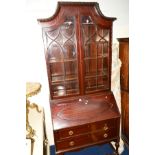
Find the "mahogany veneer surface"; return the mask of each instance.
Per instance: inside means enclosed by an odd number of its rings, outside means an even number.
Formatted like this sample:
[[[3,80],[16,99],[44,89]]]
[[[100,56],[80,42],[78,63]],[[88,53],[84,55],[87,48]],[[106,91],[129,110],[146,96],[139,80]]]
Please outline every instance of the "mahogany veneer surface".
[[[80,96],[73,98],[72,98],[65,100],[54,100],[52,104],[51,105],[51,111],[53,123],[54,134],[56,149],[58,154],[60,153],[78,149],[93,145],[99,144],[106,143],[113,140],[113,141],[117,141],[119,137],[119,130],[120,114],[117,107],[115,99],[112,93],[108,92],[104,94],[100,94],[85,96]]]
[[[106,120],[107,119],[119,117],[119,113],[118,109],[116,105],[115,99],[112,93],[107,93],[105,94],[96,95],[88,96],[80,96],[69,99],[64,100],[58,100],[52,101],[51,108],[52,117],[53,121],[53,126],[54,130],[62,129],[63,128],[67,128],[73,126],[77,126],[82,124],[91,123],[98,121]]]
[[[129,38],[118,38],[119,44],[119,57],[122,63],[120,75],[121,92],[121,109],[122,115],[121,113],[122,123],[122,137],[124,141],[128,144],[129,144]]]

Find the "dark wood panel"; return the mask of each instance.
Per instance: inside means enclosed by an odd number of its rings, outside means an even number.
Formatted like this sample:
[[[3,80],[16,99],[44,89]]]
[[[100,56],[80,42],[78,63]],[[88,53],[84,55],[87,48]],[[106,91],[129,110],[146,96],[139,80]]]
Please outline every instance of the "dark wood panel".
[[[129,38],[120,38],[118,39],[119,43],[119,57],[122,63],[120,75],[121,92],[121,114],[122,130],[122,137],[127,144],[129,144]]]
[[[111,130],[111,128],[115,128],[116,127],[118,123],[116,122],[120,119],[118,118],[113,118],[115,119],[104,120],[106,121],[101,121],[93,123],[91,123],[84,125],[78,126],[67,128],[60,130],[54,132],[54,134],[57,140],[60,140],[76,136],[88,133],[91,133],[102,130],[103,132]]]
[[[93,123],[97,121],[101,121],[113,118],[118,118],[120,114],[119,113],[115,99],[111,91],[107,93],[102,94],[87,96],[75,97],[71,99],[61,100],[54,100],[52,105],[51,103],[51,109],[53,122],[53,126],[54,130],[58,130],[60,129],[72,127],[90,123]]]
[[[121,97],[122,103],[121,101],[122,105],[122,130],[123,134],[127,137],[128,140],[129,138],[129,96],[128,92],[125,91],[121,91]]]
[[[127,38],[126,40],[120,40],[119,47],[119,56],[121,60],[122,64],[121,69],[121,74],[120,78],[121,84],[121,89],[129,90],[129,51],[128,53],[129,49],[129,43],[127,42]]]
[[[67,138],[76,136],[81,134],[86,133],[88,132],[90,127],[88,126],[90,125],[85,125],[81,126],[71,127],[67,129],[64,129],[57,131],[54,133],[57,138],[58,136],[57,140],[61,140]]]
[[[110,140],[114,137],[116,138],[117,137],[117,133],[115,129],[116,128],[112,128],[106,131],[94,132],[83,135],[78,136],[69,138],[61,141],[57,141],[56,144],[58,150],[62,150],[71,148],[75,148],[79,146],[86,145],[90,145],[91,143],[104,142],[105,140],[110,139]]]

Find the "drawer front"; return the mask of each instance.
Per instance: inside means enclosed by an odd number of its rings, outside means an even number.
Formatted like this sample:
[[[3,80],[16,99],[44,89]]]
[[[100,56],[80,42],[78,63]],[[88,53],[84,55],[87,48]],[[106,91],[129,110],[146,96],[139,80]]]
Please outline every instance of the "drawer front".
[[[105,131],[111,129],[109,128],[114,128],[116,125],[116,119],[111,119],[109,120],[102,121],[100,122],[92,123],[90,126],[90,131],[92,132],[98,130],[104,130]]]
[[[82,146],[85,145],[89,145],[94,143],[103,142],[106,140],[106,141],[110,140],[109,141],[113,138],[116,138],[117,134],[117,130],[114,128],[112,128],[107,131],[102,131],[100,130],[99,132],[95,132],[84,135],[74,137],[70,138],[60,141],[56,142],[56,150],[59,151],[57,150],[69,149]]]
[[[117,135],[117,129],[115,128],[110,128],[106,131],[100,131],[95,133],[95,132],[90,134],[91,138],[91,141],[95,143],[99,142],[100,141],[108,140],[109,138],[109,140],[118,136],[120,135]]]
[[[57,142],[56,143],[56,150],[59,151],[57,150],[69,149],[80,146],[87,144],[91,142],[91,137],[88,133],[87,135],[79,136],[71,138],[68,138],[68,139]]]
[[[58,132],[55,132],[55,136],[56,136],[58,140],[64,139],[70,137],[74,137],[72,136],[79,135],[85,133],[87,133],[89,130],[89,125],[85,125],[81,126],[72,128],[59,130]]]
[[[85,134],[98,131],[101,130],[99,131],[103,130],[101,131],[107,131],[111,128],[117,127],[115,126],[117,125],[116,122],[117,122],[116,119],[108,119],[110,120],[100,121],[102,122],[97,122],[86,125],[70,128],[64,129],[54,132],[55,138],[55,139],[59,140],[63,140],[63,139],[72,137]]]

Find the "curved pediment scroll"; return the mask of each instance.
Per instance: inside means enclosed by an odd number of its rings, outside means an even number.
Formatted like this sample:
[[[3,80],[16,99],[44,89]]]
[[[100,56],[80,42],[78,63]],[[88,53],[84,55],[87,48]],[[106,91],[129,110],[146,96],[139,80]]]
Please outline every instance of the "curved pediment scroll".
[[[92,17],[95,21],[99,21],[99,24],[101,24],[103,23],[102,19],[103,21],[104,19],[104,23],[111,25],[111,24],[116,18],[111,17],[107,17],[104,15],[103,15],[101,11],[98,3],[96,2],[58,2],[56,11],[55,11],[54,15],[48,18],[40,19],[38,19],[38,21],[42,26],[43,27],[50,27],[58,24],[64,22],[63,20],[65,16],[69,16],[71,15],[76,16],[82,14],[92,15]]]

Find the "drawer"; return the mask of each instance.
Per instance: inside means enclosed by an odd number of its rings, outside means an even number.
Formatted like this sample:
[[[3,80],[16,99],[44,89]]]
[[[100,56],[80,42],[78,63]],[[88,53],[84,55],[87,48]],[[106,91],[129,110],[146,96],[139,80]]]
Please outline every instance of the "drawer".
[[[89,124],[76,127],[70,128],[59,130],[54,132],[55,139],[60,140],[62,140],[66,138],[73,137],[78,135],[87,134],[85,133],[95,132],[99,130],[106,131],[107,131],[111,128],[114,128],[116,125],[116,119],[110,119],[108,120],[102,121]]]
[[[93,122],[90,126],[90,131],[92,132],[98,130],[104,130],[105,131],[110,129],[111,128],[115,127],[116,125],[116,119],[110,119],[108,120],[103,121],[94,123]]]
[[[56,144],[56,148],[57,152],[59,150],[69,149],[73,148],[87,145],[96,144],[102,142],[106,141],[105,140],[110,142],[111,140],[111,139],[115,138],[120,135],[117,135],[117,129],[113,128],[109,129],[108,131],[104,131],[94,132],[84,135],[77,136],[70,138],[60,141],[57,141]]]
[[[82,125],[84,126],[80,126],[71,128],[64,129],[57,131],[54,133],[58,141],[59,140],[66,138],[71,137],[85,133],[89,132],[90,128],[89,130],[89,125]]]
[[[106,131],[102,130],[104,131],[94,132],[93,131],[90,135],[91,137],[91,141],[95,143],[99,142],[100,141],[108,140],[109,138],[109,140],[118,136],[120,135],[117,135],[117,129],[115,128],[110,128]]]
[[[83,146],[81,145],[89,144],[91,142],[91,138],[90,134],[86,134],[88,135],[83,135],[70,138],[57,142],[56,143],[56,148],[57,152],[58,150],[69,149],[76,147]]]

